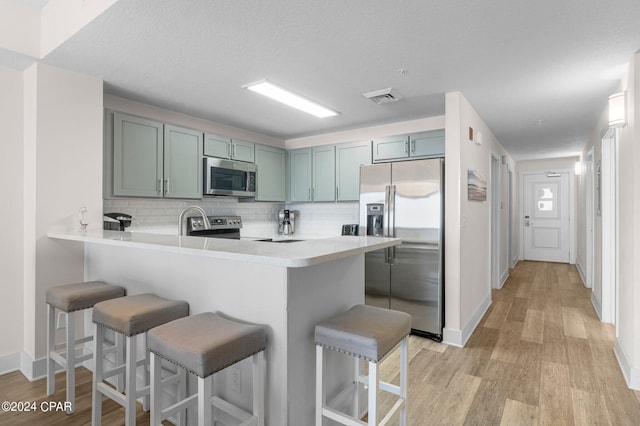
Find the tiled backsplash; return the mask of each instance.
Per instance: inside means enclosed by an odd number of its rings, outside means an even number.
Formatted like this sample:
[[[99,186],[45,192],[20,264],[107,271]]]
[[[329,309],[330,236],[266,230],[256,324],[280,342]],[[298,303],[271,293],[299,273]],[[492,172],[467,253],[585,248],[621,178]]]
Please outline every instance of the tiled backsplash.
[[[341,202],[339,203],[295,203],[287,204],[286,208],[299,211],[299,213],[296,219],[296,233],[308,235],[340,235],[342,224],[359,223],[359,202]]]
[[[177,220],[181,210],[190,205],[197,205],[201,207],[210,215],[238,215],[242,217],[243,223],[242,236],[268,237],[277,233],[278,211],[283,208],[287,208],[300,211],[296,221],[296,233],[300,234],[321,236],[340,235],[342,224],[351,223],[358,223],[358,202],[336,203],[305,203],[293,204],[254,202],[240,202],[235,198],[217,197],[203,200],[129,199],[104,199],[104,213],[113,212],[125,213],[133,216],[134,220],[129,230],[134,230],[161,233],[177,234]]]

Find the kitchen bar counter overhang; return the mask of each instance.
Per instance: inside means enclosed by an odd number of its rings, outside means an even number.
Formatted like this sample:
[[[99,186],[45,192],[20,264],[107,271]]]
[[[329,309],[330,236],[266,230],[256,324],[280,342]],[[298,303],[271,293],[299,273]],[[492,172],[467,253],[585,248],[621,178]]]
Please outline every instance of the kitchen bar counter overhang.
[[[48,232],[48,238],[118,246],[141,248],[239,261],[297,268],[305,267],[400,244],[402,240],[394,238],[343,236],[303,240],[288,244],[269,243],[257,240],[237,240],[132,232],[96,230],[84,232]]]
[[[314,328],[316,323],[346,310],[355,304],[364,303],[364,253],[400,244],[402,240],[389,238],[345,236],[301,241],[285,244],[246,240],[232,240],[96,230],[85,232],[49,232],[48,237],[59,241],[61,251],[69,244],[84,243],[85,280],[99,280],[124,286],[129,294],[154,293],[163,297],[189,301],[191,314],[203,312],[217,312],[235,319],[263,325],[267,333],[267,362],[266,425],[313,424],[315,401],[315,363]],[[239,382],[236,373],[221,371],[217,393],[247,409],[251,408],[251,363],[240,362]],[[329,398],[353,378],[353,362],[341,354],[326,353],[325,362],[325,384]],[[85,326],[91,327],[90,316],[85,316]]]

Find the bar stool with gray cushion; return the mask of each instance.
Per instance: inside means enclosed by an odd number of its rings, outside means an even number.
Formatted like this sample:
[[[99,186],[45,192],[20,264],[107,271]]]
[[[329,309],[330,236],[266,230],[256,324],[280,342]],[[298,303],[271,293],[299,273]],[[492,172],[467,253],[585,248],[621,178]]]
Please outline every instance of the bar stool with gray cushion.
[[[102,302],[95,305],[93,311],[93,320],[95,327],[95,342],[92,410],[92,425],[100,425],[102,413],[102,395],[105,395],[125,407],[125,426],[135,426],[136,410],[136,399],[144,397],[144,404],[146,409],[149,390],[147,369],[148,365],[148,357],[145,350],[145,357],[140,360],[137,359],[137,337],[141,335],[147,337],[146,332],[159,325],[187,316],[189,312],[188,302],[165,299],[152,294],[140,294]],[[108,371],[104,371],[103,348],[105,329],[110,329],[126,337],[126,359],[124,365],[119,365]],[[126,387],[124,395],[103,380],[125,371],[125,379]],[[138,389],[136,377],[137,366],[143,365],[143,386]]]
[[[234,321],[213,313],[203,313],[174,321],[155,328],[148,333],[148,349],[151,353],[151,425],[160,425],[162,420],[177,412],[198,403],[198,425],[211,425],[213,418],[213,406],[236,418],[242,426],[256,425],[264,426],[264,405],[265,371],[264,351],[266,344],[265,330],[259,326]],[[212,394],[214,373],[253,356],[253,412],[249,413],[242,409]],[[166,409],[161,407],[161,388],[160,383],[162,358],[198,376],[198,393],[188,397]]]
[[[56,363],[65,369],[66,375],[66,401],[70,403],[66,413],[71,414],[75,409],[75,369],[77,365],[91,358],[92,354],[87,349],[83,348],[86,353],[76,358],[76,346],[92,340],[93,336],[87,333],[81,338],[75,340],[75,318],[80,312],[93,307],[96,303],[107,300],[124,296],[126,292],[124,288],[107,284],[99,281],[92,281],[61,285],[47,289],[46,296],[48,325],[47,330],[47,395],[52,395],[55,390],[55,375]],[[65,313],[66,321],[66,338],[64,343],[57,345],[59,350],[62,345],[63,352],[58,352],[56,346],[56,309]]]
[[[324,416],[342,424],[349,425],[359,424],[378,425],[377,394],[379,389],[392,393],[399,397],[380,424],[385,424],[396,411],[400,409],[400,426],[406,426],[408,351],[408,338],[411,328],[411,316],[407,313],[363,305],[356,305],[348,310],[316,325],[315,332],[316,354],[316,426],[321,426]],[[326,404],[323,385],[323,353],[325,348],[344,353],[354,357],[353,402],[353,411],[351,416],[342,413]],[[400,386],[380,381],[378,374],[378,365],[400,342]],[[368,423],[360,421],[362,413],[359,406],[359,383],[368,384]],[[368,361],[368,376],[360,376],[360,358]]]

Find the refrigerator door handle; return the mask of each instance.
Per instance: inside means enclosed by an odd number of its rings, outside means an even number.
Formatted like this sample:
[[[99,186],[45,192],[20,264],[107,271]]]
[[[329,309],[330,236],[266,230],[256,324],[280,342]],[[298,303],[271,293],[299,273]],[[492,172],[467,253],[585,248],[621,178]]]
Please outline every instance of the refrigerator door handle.
[[[387,237],[395,238],[395,201],[396,185],[388,185],[388,198],[387,202],[388,218],[388,222],[387,224],[388,228]],[[395,264],[395,257],[396,253],[395,246],[389,247],[389,264],[391,265]]]

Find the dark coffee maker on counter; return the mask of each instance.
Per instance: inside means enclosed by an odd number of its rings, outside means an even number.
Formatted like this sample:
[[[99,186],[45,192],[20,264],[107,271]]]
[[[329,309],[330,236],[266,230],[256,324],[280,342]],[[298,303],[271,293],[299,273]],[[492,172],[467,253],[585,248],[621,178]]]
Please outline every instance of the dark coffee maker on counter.
[[[125,228],[131,226],[132,216],[122,213],[104,213],[105,218],[103,223],[105,230],[114,230],[125,231]]]

